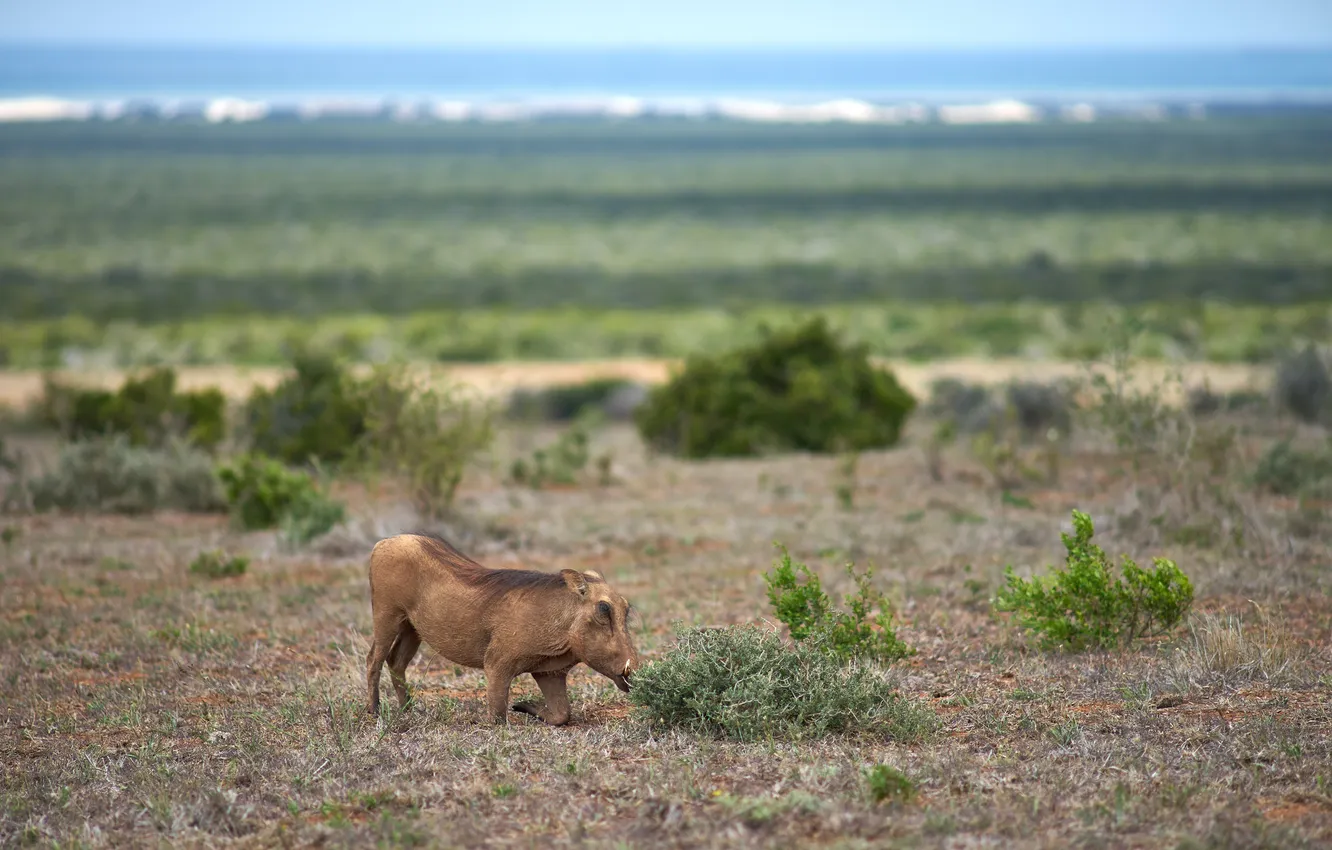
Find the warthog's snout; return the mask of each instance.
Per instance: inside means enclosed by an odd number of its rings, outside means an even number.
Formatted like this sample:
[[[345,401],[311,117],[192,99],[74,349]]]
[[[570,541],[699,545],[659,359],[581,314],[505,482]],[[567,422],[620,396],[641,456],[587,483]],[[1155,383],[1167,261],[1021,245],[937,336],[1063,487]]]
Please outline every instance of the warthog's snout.
[[[634,670],[633,659],[626,659],[622,672],[618,675],[611,678],[621,691],[628,693],[631,687],[630,683]]]

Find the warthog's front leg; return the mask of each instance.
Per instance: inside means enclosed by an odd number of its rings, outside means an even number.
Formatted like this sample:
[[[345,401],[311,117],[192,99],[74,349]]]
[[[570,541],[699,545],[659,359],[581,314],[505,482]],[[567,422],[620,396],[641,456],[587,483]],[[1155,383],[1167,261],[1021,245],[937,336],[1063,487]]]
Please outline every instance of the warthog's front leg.
[[[487,682],[487,701],[489,713],[493,722],[501,724],[507,723],[508,706],[510,689],[515,673],[506,667],[493,666],[486,666],[484,670]]]
[[[540,709],[526,703],[513,706],[513,710],[535,716],[550,725],[563,725],[569,720],[570,708],[567,693],[567,671],[562,671],[539,673],[535,672],[531,674],[540,688],[545,699],[545,706]]]

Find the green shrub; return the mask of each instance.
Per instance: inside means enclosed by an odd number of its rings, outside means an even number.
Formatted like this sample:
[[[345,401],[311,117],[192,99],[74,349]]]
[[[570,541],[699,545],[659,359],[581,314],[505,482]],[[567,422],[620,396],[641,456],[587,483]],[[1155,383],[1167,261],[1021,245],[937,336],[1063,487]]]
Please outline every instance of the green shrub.
[[[716,356],[690,356],[683,371],[652,391],[634,415],[643,438],[657,449],[687,457],[737,456],[786,451],[834,452],[859,450],[894,445],[916,402],[891,373],[873,366],[863,345],[844,345],[836,338],[822,315],[798,327],[766,332],[758,344]]]
[[[1320,422],[1332,414],[1332,371],[1316,347],[1311,343],[1299,353],[1285,359],[1277,365],[1275,395],[1277,403],[1305,422]]]
[[[367,401],[354,378],[335,360],[324,355],[301,354],[293,359],[294,372],[273,388],[256,388],[245,406],[245,419],[251,450],[290,464],[304,464],[312,461],[336,463],[351,455],[367,427]]]
[[[318,492],[292,502],[279,521],[279,539],[286,548],[297,548],[329,532],[346,518],[345,505]]]
[[[1332,478],[1332,441],[1327,448],[1320,451],[1305,451],[1294,448],[1288,440],[1283,440],[1270,447],[1260,458],[1254,474],[1254,484],[1277,495],[1298,495],[1318,488],[1321,483]]]
[[[416,511],[426,518],[442,518],[450,508],[466,468],[494,439],[494,417],[490,406],[465,396],[460,387],[417,387],[402,366],[382,366],[357,385],[356,393],[364,410],[363,432],[355,449],[355,463],[364,473],[392,475],[404,481]]]
[[[275,460],[254,455],[244,455],[217,469],[234,521],[241,529],[250,530],[274,528],[288,521],[299,527],[317,527],[323,522],[312,519],[331,516],[330,500],[319,491],[312,477],[303,471],[290,469]],[[337,523],[335,519],[327,528]]]
[[[1090,516],[1075,509],[1073,516],[1074,535],[1061,534],[1067,553],[1065,569],[1057,570],[1050,579],[1023,580],[1015,575],[1011,566],[1006,569],[1006,586],[996,595],[995,609],[1016,613],[1020,626],[1038,635],[1044,647],[1078,650],[1126,645],[1137,639],[1167,633],[1179,623],[1192,603],[1193,589],[1190,580],[1172,561],[1156,557],[1152,570],[1144,570],[1125,555],[1122,565],[1122,579],[1112,575],[1111,563],[1101,548],[1091,542],[1094,530]]]
[[[589,459],[589,437],[586,423],[579,422],[563,431],[551,445],[535,450],[530,459],[520,458],[514,461],[510,469],[510,478],[513,482],[539,489],[552,484],[570,485],[576,483],[578,475],[585,469]]]
[[[535,389],[519,388],[510,397],[507,414],[510,418],[524,420],[538,420],[556,422],[569,422],[589,413],[602,412],[615,396],[626,388],[632,386],[632,382],[615,378],[602,378],[581,382],[557,385]]]
[[[189,563],[189,572],[211,579],[216,579],[243,575],[248,567],[249,559],[243,556],[230,556],[219,550],[201,552]]]
[[[679,634],[677,644],[659,659],[646,663],[636,674],[629,696],[644,720],[693,732],[744,741],[764,739],[811,739],[839,733],[864,733],[908,741],[920,739],[933,730],[935,722],[933,713],[899,694],[876,668],[860,664],[848,665],[823,649],[804,642],[789,648],[776,633],[749,626],[689,629]]]
[[[916,784],[901,771],[888,765],[878,764],[870,768],[866,773],[866,783],[872,800],[876,803],[887,801],[908,801],[916,795]]]
[[[226,505],[210,458],[196,449],[175,442],[159,449],[131,445],[127,437],[122,436],[76,442],[62,447],[54,468],[25,482],[27,497],[33,509],[135,514],[167,509],[194,512],[222,511]]]
[[[213,388],[191,392],[176,392],[176,373],[170,368],[158,368],[136,378],[130,378],[115,392],[97,389],[85,389],[63,385],[48,376],[45,380],[43,395],[37,410],[38,419],[72,441],[121,434],[133,445],[162,446],[170,439],[179,438],[205,449],[212,449],[222,442],[226,433],[226,401],[220,390]]]
[[[892,612],[883,596],[871,587],[872,571],[857,575],[852,565],[847,565],[847,574],[856,584],[857,592],[844,598],[844,604],[850,611],[834,611],[831,601],[822,588],[819,578],[804,564],[793,564],[788,551],[782,546],[782,554],[774,569],[765,574],[769,600],[778,619],[788,627],[793,640],[800,642],[813,639],[812,645],[824,648],[841,659],[862,658],[888,662],[910,656],[914,651],[897,638],[892,622]],[[882,610],[871,618],[870,612],[877,607]]]

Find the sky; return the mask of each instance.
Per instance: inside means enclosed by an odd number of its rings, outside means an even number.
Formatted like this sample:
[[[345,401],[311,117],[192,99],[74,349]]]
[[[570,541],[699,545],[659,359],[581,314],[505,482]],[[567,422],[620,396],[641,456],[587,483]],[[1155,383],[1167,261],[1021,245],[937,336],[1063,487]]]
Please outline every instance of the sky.
[[[0,0],[0,41],[7,43],[91,43],[113,45],[272,45],[540,47],[870,47],[901,48],[1238,47],[1332,47],[1332,0],[697,0],[464,0],[53,0]]]

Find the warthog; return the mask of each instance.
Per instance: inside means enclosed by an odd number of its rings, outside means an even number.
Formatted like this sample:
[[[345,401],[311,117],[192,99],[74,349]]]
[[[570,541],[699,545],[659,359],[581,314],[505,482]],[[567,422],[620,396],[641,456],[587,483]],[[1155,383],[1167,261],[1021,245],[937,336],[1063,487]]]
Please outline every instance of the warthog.
[[[561,725],[569,720],[566,674],[581,661],[611,679],[625,693],[638,662],[638,656],[625,624],[631,607],[597,572],[565,569],[557,573],[487,568],[462,554],[441,537],[425,534],[403,534],[380,540],[371,552],[369,572],[374,633],[367,661],[368,710],[378,713],[381,666],[387,661],[400,706],[408,702],[405,672],[423,640],[438,654],[455,663],[485,670],[489,713],[495,722],[505,723],[512,679],[530,672],[546,700],[541,710],[517,704],[513,710],[535,715],[548,724]]]

